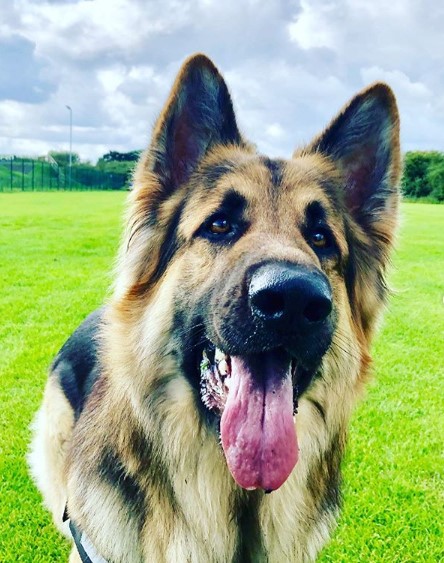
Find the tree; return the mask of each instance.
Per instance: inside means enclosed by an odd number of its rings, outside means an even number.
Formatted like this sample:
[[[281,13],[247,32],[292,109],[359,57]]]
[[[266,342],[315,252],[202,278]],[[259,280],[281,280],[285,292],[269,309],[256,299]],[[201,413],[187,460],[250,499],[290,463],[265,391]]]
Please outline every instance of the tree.
[[[68,152],[50,151],[49,154],[57,163],[60,166],[67,166],[69,165],[69,161],[70,153]],[[71,153],[72,164],[79,164],[80,162],[80,158],[78,154],[76,153]]]
[[[140,150],[136,150],[125,153],[121,153],[117,151],[110,151],[101,157],[98,161],[109,162],[134,162],[138,160],[140,155],[142,151]]]
[[[126,153],[121,153],[117,151],[109,151],[98,160],[97,165],[97,169],[101,171],[102,173],[107,174],[115,181],[119,181],[123,184],[127,186],[130,184],[133,170],[142,151],[133,151]]]
[[[427,152],[415,151],[406,153],[404,160],[404,172],[402,180],[402,189],[404,194],[408,197],[425,197],[430,196],[433,188],[430,182],[429,171],[436,164],[440,162],[444,162],[444,154],[434,151]]]
[[[428,181],[431,187],[431,196],[435,199],[439,201],[444,201],[444,155],[441,160],[432,164],[429,168],[427,176]]]

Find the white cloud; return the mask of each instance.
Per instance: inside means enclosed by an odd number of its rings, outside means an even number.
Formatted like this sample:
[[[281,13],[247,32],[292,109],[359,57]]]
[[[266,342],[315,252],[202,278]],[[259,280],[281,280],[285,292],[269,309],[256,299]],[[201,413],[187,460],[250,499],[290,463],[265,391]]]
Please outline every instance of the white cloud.
[[[268,135],[273,138],[278,139],[283,138],[281,137],[285,136],[285,131],[283,127],[282,127],[280,123],[274,122],[269,125],[266,130],[267,135]]]
[[[295,21],[289,24],[288,30],[291,40],[297,43],[305,50],[322,47],[333,49],[338,46],[338,35],[334,27],[330,25],[330,18],[335,9],[334,2],[326,2],[303,0],[301,2],[302,11],[297,17]]]
[[[375,66],[361,69],[361,74],[364,84],[376,81],[384,81],[390,84],[397,92],[399,98],[401,94],[406,94],[412,98],[420,100],[425,100],[431,96],[431,92],[427,86],[420,82],[414,82],[404,73],[398,70],[387,71],[379,67]]]
[[[84,158],[94,159],[111,149],[130,150],[146,146],[154,120],[166,98],[175,74],[184,58],[193,52],[203,51],[212,57],[226,77],[233,96],[241,127],[261,151],[274,155],[289,155],[297,143],[309,141],[356,91],[373,80],[385,80],[393,86],[400,103],[404,148],[433,148],[444,150],[444,79],[442,68],[444,5],[427,0],[344,0],[255,0],[218,2],[214,0],[46,0],[0,0],[2,19],[0,23],[0,59],[9,71],[2,74],[10,79],[0,92],[0,152],[19,151],[37,153],[67,146],[69,116],[65,105],[73,107],[75,149]],[[19,54],[5,47],[12,44],[23,47]]]
[[[97,77],[98,81],[102,86],[105,92],[113,94],[117,89],[124,81],[127,75],[126,68],[122,65],[118,65],[110,68],[100,69],[97,72]]]

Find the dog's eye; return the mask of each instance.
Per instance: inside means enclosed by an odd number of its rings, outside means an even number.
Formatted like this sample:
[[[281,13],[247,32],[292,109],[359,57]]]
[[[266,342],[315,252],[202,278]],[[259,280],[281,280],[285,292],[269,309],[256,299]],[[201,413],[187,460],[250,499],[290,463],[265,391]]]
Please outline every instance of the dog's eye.
[[[218,215],[210,219],[207,226],[207,230],[214,235],[224,235],[230,233],[232,229],[232,225],[226,217],[222,215]]]
[[[319,248],[324,248],[327,244],[327,238],[326,236],[323,232],[319,231],[314,233],[311,237],[311,241],[313,245]]]
[[[329,235],[326,230],[321,228],[317,228],[310,236],[310,241],[313,247],[320,249],[325,249],[331,247],[331,240]]]
[[[223,211],[218,211],[209,217],[196,232],[197,236],[202,237],[216,244],[230,244],[237,240],[242,234],[246,228],[246,223],[240,218]]]

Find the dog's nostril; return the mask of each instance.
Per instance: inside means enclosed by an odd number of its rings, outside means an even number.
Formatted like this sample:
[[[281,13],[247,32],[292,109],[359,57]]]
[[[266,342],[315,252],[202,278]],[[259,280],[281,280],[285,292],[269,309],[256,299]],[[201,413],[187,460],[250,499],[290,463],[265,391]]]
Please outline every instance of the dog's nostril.
[[[268,289],[268,290],[261,291],[252,297],[252,306],[259,314],[268,318],[278,318],[284,314],[285,302],[283,295],[279,292]]]
[[[319,322],[325,320],[331,312],[332,308],[332,304],[331,300],[325,297],[319,297],[310,301],[303,311],[303,315],[306,320],[311,323]]]

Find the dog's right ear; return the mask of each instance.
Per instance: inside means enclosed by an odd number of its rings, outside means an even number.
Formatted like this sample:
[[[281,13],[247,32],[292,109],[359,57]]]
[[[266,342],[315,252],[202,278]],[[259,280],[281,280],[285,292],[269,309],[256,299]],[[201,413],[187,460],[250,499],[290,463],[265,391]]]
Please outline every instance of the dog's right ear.
[[[241,136],[237,126],[231,98],[224,80],[210,59],[200,53],[189,58],[182,67],[177,77],[168,100],[155,126],[151,145],[143,163],[143,169],[154,173],[167,195],[189,179],[190,175],[208,150],[217,144],[241,144]]]

